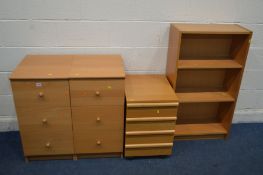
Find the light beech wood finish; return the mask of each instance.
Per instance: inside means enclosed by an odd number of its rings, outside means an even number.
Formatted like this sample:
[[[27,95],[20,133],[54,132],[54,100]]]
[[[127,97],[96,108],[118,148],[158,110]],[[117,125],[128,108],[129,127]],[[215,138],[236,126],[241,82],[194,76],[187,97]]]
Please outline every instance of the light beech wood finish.
[[[170,147],[162,147],[158,148],[139,148],[135,149],[135,148],[130,149],[126,149],[125,152],[125,156],[127,157],[144,156],[160,156],[164,155],[164,156],[168,155],[167,156],[172,154],[172,148]]]
[[[175,120],[173,121],[149,121],[133,122],[126,122],[126,131],[149,131],[167,130],[174,130]]]
[[[72,67],[70,71],[70,77],[73,78],[77,79],[84,78],[84,79],[89,78],[125,78],[124,65],[122,59],[120,55],[74,55],[73,58]]]
[[[171,24],[170,30],[168,54],[167,65],[167,70],[166,74],[168,79],[178,96],[180,104],[178,110],[178,119],[175,128],[175,139],[199,139],[224,138],[229,134],[229,130],[231,125],[238,94],[252,35],[251,31],[241,26],[233,24]]]
[[[122,152],[123,142],[123,115],[124,111],[123,110],[123,106],[88,106],[86,107],[72,107],[72,114],[74,135],[74,139],[75,149],[77,154],[91,153],[95,153]]]
[[[236,68],[242,68],[242,64],[241,66],[238,62],[231,60],[218,60],[214,59],[216,60],[179,60],[178,63],[178,69],[216,69],[214,68],[221,69],[225,69],[227,68],[231,69]]]
[[[31,160],[42,159],[72,157],[77,158],[76,153],[85,155],[106,154],[116,154],[121,155],[123,148],[123,129],[124,123],[123,119],[124,111],[123,107],[124,103],[124,80],[125,76],[122,59],[119,55],[29,55],[23,60],[13,72],[10,77],[15,103],[17,110],[19,125],[24,151],[26,158]],[[73,116],[71,116],[71,109],[72,105],[74,106],[72,112]]]
[[[170,86],[169,87],[169,83],[166,78],[162,75],[127,75],[125,81],[125,91],[127,103],[136,103],[140,102],[148,103],[173,102],[177,102],[177,97]],[[157,98],[160,101],[156,101]]]
[[[40,155],[45,155],[68,154],[73,154],[73,141],[72,139],[73,135],[72,130],[71,111],[69,107],[61,108],[51,108],[43,107],[41,108],[17,108],[17,114],[18,116],[20,133],[22,137],[22,142],[24,150],[24,154],[27,156]]]
[[[139,144],[156,143],[172,143],[174,139],[174,130],[171,131],[173,131],[172,134],[159,134],[137,135],[126,135],[126,139],[125,143],[128,144]]]
[[[176,119],[178,103],[178,99],[166,79],[164,75],[128,75],[125,81],[125,88],[127,104],[126,105],[126,121],[125,144],[125,157],[136,156],[143,156],[166,155],[170,155],[172,152],[174,133],[174,127]]]
[[[71,102],[72,106],[79,106],[100,105],[124,105],[124,80],[122,79],[94,79],[90,80],[70,80],[70,84]]]
[[[159,107],[151,106],[153,107],[150,106],[146,107],[128,107],[127,111],[126,112],[126,118],[133,118],[150,117],[175,117],[177,113],[177,107],[167,107],[163,106]],[[127,102],[127,106],[129,105]]]
[[[70,105],[70,98],[68,81],[64,80],[28,80],[30,81],[25,80],[21,81],[22,80],[12,80],[11,84],[13,92],[14,100],[16,107],[30,107],[28,108],[37,107],[69,107]]]

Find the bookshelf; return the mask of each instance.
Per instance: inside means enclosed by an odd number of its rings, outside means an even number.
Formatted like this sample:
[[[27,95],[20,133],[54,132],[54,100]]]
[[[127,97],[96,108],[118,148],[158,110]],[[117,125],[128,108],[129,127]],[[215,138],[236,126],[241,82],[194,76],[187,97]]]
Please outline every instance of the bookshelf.
[[[169,44],[166,74],[169,81],[176,93],[179,99],[178,117],[175,129],[175,139],[206,139],[225,138],[229,133],[235,108],[247,56],[252,35],[251,31],[241,26],[233,24],[171,24],[170,29]]]

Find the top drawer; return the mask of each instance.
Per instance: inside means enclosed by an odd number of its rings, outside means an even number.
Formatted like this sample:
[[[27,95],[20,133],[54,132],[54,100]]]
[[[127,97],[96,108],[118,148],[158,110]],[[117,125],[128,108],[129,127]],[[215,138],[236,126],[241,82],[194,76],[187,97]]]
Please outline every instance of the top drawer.
[[[93,80],[70,80],[70,84],[71,102],[72,106],[79,106],[98,105],[123,105],[124,103],[124,80],[122,79],[95,79]]]
[[[16,107],[69,107],[70,105],[69,88],[68,81],[64,80],[31,80],[27,81],[19,80],[12,80],[11,83],[12,88]]]
[[[152,106],[148,107],[128,107],[126,111],[126,117],[129,118],[146,117],[176,117],[177,115],[177,106],[159,106],[161,107],[155,106]]]

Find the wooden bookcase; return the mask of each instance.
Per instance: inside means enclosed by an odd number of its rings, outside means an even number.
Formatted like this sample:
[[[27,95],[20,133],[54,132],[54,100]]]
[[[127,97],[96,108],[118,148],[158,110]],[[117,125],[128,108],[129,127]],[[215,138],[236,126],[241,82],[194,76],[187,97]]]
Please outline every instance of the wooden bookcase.
[[[170,83],[174,89],[179,99],[178,119],[175,128],[175,139],[192,139],[215,138],[224,138],[228,135],[231,125],[237,99],[241,81],[249,48],[252,32],[238,25],[220,24],[171,24],[170,32],[167,67],[167,76]]]

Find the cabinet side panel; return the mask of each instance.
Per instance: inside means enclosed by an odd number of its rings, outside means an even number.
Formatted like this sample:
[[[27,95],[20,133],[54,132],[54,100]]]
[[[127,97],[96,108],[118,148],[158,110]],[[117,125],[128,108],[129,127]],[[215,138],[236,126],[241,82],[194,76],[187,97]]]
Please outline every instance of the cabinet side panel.
[[[228,130],[230,129],[234,112],[237,100],[244,71],[250,44],[251,36],[252,38],[252,32],[251,34],[245,37],[245,40],[237,38],[234,38],[233,40],[233,44],[239,44],[238,51],[231,51],[233,52],[232,54],[235,60],[236,60],[244,67],[240,71],[236,73],[233,71],[228,71],[228,72],[226,76],[231,78],[227,78],[225,81],[225,84],[228,90],[228,93],[234,97],[236,99],[234,104],[229,109],[226,113],[224,117],[222,116],[221,116],[224,127]],[[224,106],[223,106],[221,110],[223,110]]]
[[[176,80],[177,72],[176,74],[177,69],[177,67],[176,69],[178,58],[179,60],[181,38],[181,34],[175,27],[171,25],[170,27],[169,42],[168,55],[166,69],[166,74],[169,81],[173,88],[175,89],[176,85]]]

